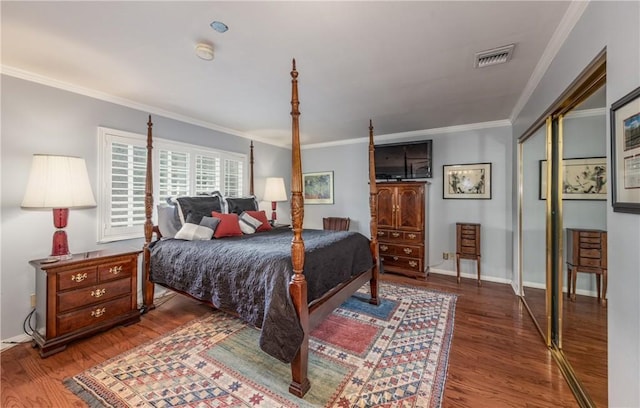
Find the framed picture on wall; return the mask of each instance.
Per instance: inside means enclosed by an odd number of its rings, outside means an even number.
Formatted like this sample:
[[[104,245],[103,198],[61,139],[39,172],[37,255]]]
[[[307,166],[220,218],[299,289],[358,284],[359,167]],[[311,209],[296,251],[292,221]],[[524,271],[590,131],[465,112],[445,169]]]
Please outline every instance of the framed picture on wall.
[[[333,171],[325,171],[327,172],[305,173],[303,175],[303,196],[305,204],[334,204],[333,173]]]
[[[611,135],[612,191],[612,201],[613,211],[640,214],[640,86],[611,105],[610,116]]]
[[[491,199],[491,163],[476,163],[474,164],[465,164],[443,165],[443,199]]]
[[[608,182],[607,178],[606,157],[595,157],[593,158],[585,158],[563,159],[563,183],[562,188],[563,196],[563,200],[606,200],[607,196],[607,186]],[[546,200],[547,178],[547,160],[540,160],[539,165],[540,182],[539,185],[539,200]]]

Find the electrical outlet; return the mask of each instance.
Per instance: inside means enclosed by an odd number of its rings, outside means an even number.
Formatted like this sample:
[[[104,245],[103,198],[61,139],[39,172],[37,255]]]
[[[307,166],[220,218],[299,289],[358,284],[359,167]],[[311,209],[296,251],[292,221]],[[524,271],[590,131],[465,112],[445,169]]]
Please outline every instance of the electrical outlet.
[[[31,308],[37,307],[36,306],[36,296],[35,294],[31,294],[30,296],[30,300]]]
[[[442,253],[443,260],[448,260],[449,258],[449,253],[447,252],[443,252],[443,255]]]
[[[453,253],[449,253],[449,259],[454,259],[456,258],[456,254],[452,252]]]

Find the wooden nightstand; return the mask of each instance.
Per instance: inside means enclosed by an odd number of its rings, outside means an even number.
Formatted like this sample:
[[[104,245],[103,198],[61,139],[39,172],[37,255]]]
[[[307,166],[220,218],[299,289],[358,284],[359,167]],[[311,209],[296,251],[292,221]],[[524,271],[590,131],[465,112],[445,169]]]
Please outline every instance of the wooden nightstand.
[[[36,270],[36,328],[33,335],[35,345],[40,346],[40,356],[46,357],[65,349],[69,342],[110,328],[117,325],[126,325],[138,322],[140,318],[140,313],[137,308],[137,273],[138,257],[140,250],[128,252],[97,251],[75,254],[71,259],[49,263],[44,259],[34,260],[29,262]]]
[[[481,286],[481,252],[480,247],[481,237],[480,233],[481,225],[476,223],[456,223],[456,235],[457,239],[456,250],[456,258],[457,282],[460,283],[460,259],[469,259],[477,261],[477,282],[478,286]]]

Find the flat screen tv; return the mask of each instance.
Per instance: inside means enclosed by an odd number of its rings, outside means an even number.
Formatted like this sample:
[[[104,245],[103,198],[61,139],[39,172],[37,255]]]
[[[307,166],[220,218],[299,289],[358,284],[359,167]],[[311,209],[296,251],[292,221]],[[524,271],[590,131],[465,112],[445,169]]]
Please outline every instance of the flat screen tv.
[[[375,166],[376,180],[402,180],[423,179],[432,177],[432,140],[423,140],[423,141],[383,144],[375,145]]]

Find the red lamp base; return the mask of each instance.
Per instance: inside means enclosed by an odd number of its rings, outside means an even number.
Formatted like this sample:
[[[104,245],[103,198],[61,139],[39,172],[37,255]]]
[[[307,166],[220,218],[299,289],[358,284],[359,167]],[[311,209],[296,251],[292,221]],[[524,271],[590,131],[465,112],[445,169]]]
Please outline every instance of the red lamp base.
[[[67,235],[63,228],[67,225],[69,209],[65,208],[63,209],[53,209],[54,226],[59,229],[53,233],[53,238],[51,256],[52,258],[62,260],[71,258],[72,256],[69,251]]]
[[[272,201],[272,209],[271,222],[270,220],[271,225],[275,225],[277,216],[276,211],[276,207],[277,203],[276,201]]]

